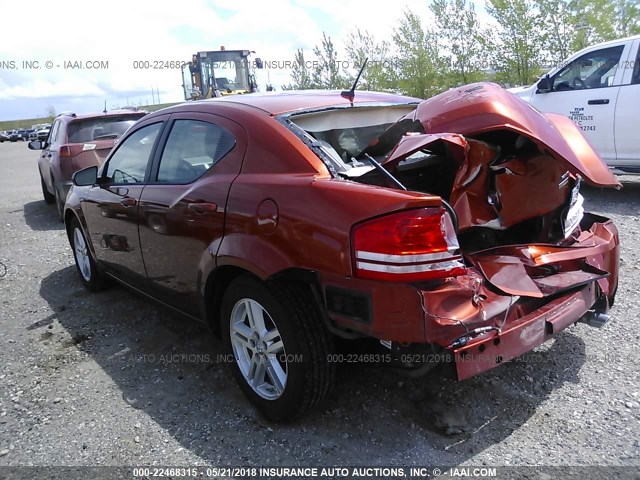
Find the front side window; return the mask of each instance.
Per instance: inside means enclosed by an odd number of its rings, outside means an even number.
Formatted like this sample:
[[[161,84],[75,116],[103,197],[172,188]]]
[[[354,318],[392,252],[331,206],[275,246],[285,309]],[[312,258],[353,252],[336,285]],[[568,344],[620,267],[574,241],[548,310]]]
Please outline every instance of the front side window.
[[[120,184],[143,183],[147,166],[152,149],[162,125],[162,123],[156,123],[144,127],[129,136],[118,148],[111,157],[107,165],[105,175],[108,179],[109,183]]]
[[[235,144],[235,138],[228,131],[217,125],[203,121],[191,120],[176,120],[173,125],[160,161],[157,179],[157,183],[180,184],[191,183],[201,176],[231,150]]]
[[[590,89],[607,87],[612,85],[620,60],[624,47],[622,46],[617,46],[586,53],[563,68],[553,77],[553,91],[564,91]]]

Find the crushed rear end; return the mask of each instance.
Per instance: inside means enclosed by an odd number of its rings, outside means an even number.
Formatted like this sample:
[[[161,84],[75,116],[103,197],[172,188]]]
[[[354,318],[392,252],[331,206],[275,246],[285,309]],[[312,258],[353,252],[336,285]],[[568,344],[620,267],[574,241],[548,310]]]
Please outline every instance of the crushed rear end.
[[[476,84],[449,91],[424,102],[373,141],[367,149],[372,154],[392,148],[382,162],[410,190],[437,193],[454,208],[457,218],[457,236],[467,269],[464,274],[451,277],[437,285],[419,287],[425,322],[425,342],[439,347],[454,355],[458,380],[468,378],[529,351],[578,320],[597,326],[605,324],[617,290],[619,261],[619,241],[617,229],[610,219],[584,212],[580,186],[583,181],[596,186],[619,188],[618,182],[570,119],[554,115],[543,115],[495,84]]]

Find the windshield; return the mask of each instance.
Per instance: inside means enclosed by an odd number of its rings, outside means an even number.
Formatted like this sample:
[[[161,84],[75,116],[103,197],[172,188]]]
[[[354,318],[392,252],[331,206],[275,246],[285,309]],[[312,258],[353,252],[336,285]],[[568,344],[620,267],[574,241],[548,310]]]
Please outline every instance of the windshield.
[[[70,123],[68,127],[68,143],[82,143],[102,139],[111,139],[118,138],[124,133],[140,118],[145,115],[143,112],[138,115],[114,116],[109,116],[78,120]]]
[[[239,91],[246,92],[250,91],[250,86],[248,81],[249,75],[249,70],[248,59],[239,52],[231,52],[221,51],[219,52],[210,52],[206,58],[201,58],[201,69],[203,78],[206,85],[219,90],[223,95],[226,93],[235,93]]]

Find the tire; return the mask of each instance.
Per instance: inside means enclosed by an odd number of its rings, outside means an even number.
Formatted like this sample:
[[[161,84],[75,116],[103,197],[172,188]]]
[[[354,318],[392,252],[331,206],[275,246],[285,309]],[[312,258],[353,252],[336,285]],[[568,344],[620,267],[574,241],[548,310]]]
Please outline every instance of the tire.
[[[88,247],[88,243],[85,235],[77,219],[75,218],[68,224],[68,234],[70,243],[74,256],[76,267],[81,280],[83,284],[89,291],[94,292],[102,290],[107,286],[107,282],[98,270],[95,262]]]
[[[51,194],[48,190],[46,185],[41,175],[40,176],[41,180],[41,184],[44,201],[48,204],[53,204],[56,200],[55,196]]]
[[[249,276],[242,276],[233,281],[225,293],[222,304],[221,329],[227,353],[232,354],[234,361],[230,362],[231,371],[242,391],[264,416],[275,421],[293,420],[300,417],[324,399],[333,385],[335,374],[335,364],[330,361],[329,355],[335,351],[333,341],[325,325],[320,311],[309,288],[302,284],[286,283],[263,283]],[[254,318],[263,318],[262,337],[258,332],[260,322],[252,322],[249,317],[249,311]],[[255,379],[252,386],[250,378]],[[257,323],[258,327],[250,326]]]

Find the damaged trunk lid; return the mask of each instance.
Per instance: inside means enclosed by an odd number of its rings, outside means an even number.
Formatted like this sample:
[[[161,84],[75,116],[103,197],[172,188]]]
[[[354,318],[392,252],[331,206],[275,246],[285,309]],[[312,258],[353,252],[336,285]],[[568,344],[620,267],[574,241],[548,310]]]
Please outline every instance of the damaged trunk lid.
[[[535,299],[549,297],[596,281],[605,296],[612,298],[616,287],[610,277],[617,278],[617,252],[613,261],[608,254],[613,244],[617,244],[617,230],[609,220],[584,213],[583,199],[579,192],[582,179],[593,185],[616,188],[621,186],[570,119],[555,115],[544,115],[497,85],[484,83],[452,90],[421,103],[414,112],[403,117],[371,143],[363,153],[388,151],[381,163],[411,190],[438,194],[452,206],[457,216],[458,238],[466,263],[477,271],[491,287],[506,295]]]

